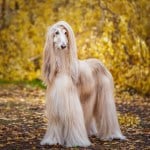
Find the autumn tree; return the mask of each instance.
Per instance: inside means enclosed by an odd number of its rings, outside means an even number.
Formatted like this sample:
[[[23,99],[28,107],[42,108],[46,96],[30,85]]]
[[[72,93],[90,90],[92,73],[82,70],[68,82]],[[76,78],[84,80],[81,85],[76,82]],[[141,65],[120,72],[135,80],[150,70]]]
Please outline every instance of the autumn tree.
[[[148,94],[150,87],[149,68],[150,64],[149,62],[150,32],[149,28],[150,24],[149,22],[150,18],[149,15],[150,5],[148,0],[138,0],[134,1],[130,0],[124,0],[120,1],[116,0],[80,0],[76,1],[72,0],[40,0],[16,0],[12,1],[2,0],[0,2],[0,76],[0,80],[31,80],[35,78],[40,78],[40,74],[42,59],[42,54],[46,31],[48,26],[60,20],[65,20],[71,25],[75,33],[78,47],[78,55],[80,59],[84,59],[94,57],[99,59],[109,68],[113,75],[117,88],[124,89],[132,89],[140,92],[144,94]]]

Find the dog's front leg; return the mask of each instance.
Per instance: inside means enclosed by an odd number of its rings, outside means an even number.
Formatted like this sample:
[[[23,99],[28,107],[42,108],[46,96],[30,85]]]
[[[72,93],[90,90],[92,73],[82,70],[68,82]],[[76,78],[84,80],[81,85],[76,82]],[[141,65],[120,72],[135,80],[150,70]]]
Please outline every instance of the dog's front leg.
[[[80,146],[85,147],[89,146],[90,144],[85,126],[84,118],[83,116],[83,112],[79,98],[76,87],[74,85],[71,78],[68,76],[63,74],[59,74],[61,75],[58,75],[53,85],[50,90],[47,90],[46,110],[47,114],[48,122],[48,126],[47,131],[44,138],[41,143],[42,145],[44,144],[48,144],[50,145],[58,143],[64,145],[68,147]]]
[[[68,147],[80,146],[85,147],[89,146],[91,144],[88,138],[87,132],[85,126],[84,118],[83,116],[83,112],[79,98],[77,92],[76,88],[72,89],[70,89],[67,94],[68,103],[69,107],[66,115],[67,117],[64,125],[64,129],[65,145]]]
[[[57,90],[61,99],[59,103],[60,103],[60,107],[59,108],[61,121],[63,124],[63,129],[62,129],[64,140],[64,144],[68,147],[80,146],[85,147],[89,146],[90,144],[85,126],[84,118],[83,113],[82,107],[80,102],[76,87],[73,83],[71,78],[68,76],[61,76],[58,83],[59,88]],[[61,82],[61,86],[59,83]],[[60,79],[61,81],[59,81]]]
[[[46,144],[51,145],[58,144],[63,145],[64,143],[62,135],[62,127],[60,123],[54,120],[50,122],[49,121],[46,133],[42,141],[41,140],[41,145],[45,145]]]

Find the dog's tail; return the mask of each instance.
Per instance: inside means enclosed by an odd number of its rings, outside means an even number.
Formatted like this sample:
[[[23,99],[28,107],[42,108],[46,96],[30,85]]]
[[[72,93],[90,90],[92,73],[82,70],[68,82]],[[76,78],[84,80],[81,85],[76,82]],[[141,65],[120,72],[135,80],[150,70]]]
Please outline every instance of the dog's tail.
[[[118,121],[116,109],[113,92],[114,92],[114,87],[113,78],[111,74],[102,63],[96,60],[94,60],[92,67],[94,69],[93,72],[97,78],[97,97],[95,111],[95,116],[97,124],[98,131],[98,135],[102,140],[121,139],[125,139],[121,132]]]

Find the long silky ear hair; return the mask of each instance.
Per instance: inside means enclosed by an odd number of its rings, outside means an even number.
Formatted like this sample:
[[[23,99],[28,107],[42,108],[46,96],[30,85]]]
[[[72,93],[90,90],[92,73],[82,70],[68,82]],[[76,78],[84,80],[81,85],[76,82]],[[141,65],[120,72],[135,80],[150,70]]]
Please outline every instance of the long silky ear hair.
[[[70,74],[75,84],[76,82],[77,84],[78,76],[78,64],[77,51],[76,42],[75,38],[74,33],[70,25],[64,21],[59,21],[59,22],[55,24],[58,25],[59,25],[64,27],[67,31],[68,35],[69,46],[69,50],[70,66]]]
[[[42,73],[43,81],[45,84],[46,85],[50,84],[54,77],[56,69],[56,64],[55,59],[56,61],[55,57],[53,43],[53,27],[49,27],[48,30],[46,37],[46,40],[44,48],[43,59]]]
[[[77,82],[78,78],[78,68],[77,51],[76,42],[73,30],[72,29],[69,24],[64,21],[60,21],[58,22],[48,29],[48,31],[44,48],[43,65],[43,80],[46,85],[50,84],[53,79],[55,75],[56,69],[56,58],[54,50],[53,38],[54,30],[57,27],[62,26],[66,29],[68,33],[69,49],[70,69],[69,67],[69,71],[70,75],[71,76],[75,84]]]

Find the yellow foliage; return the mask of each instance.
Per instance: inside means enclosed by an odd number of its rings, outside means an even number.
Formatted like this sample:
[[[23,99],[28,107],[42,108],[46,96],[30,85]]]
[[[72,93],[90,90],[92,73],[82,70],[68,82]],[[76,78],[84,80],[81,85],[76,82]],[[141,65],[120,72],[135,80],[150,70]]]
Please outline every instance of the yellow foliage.
[[[76,36],[78,51],[78,55],[80,59],[84,59],[93,57],[99,59],[109,68],[113,75],[115,82],[121,89],[132,88],[144,94],[148,94],[150,87],[149,68],[150,64],[149,45],[150,47],[149,13],[150,3],[146,0],[139,0],[135,1],[123,0],[120,1],[116,0],[91,0],[93,1],[81,0],[77,1],[71,0],[67,1],[63,0],[36,1],[38,0],[26,1],[22,0],[18,1],[7,1],[1,0],[0,3],[2,7],[0,7],[2,14],[0,17],[0,79],[9,80],[31,80],[35,78],[40,78],[40,73],[42,60],[41,59],[45,37],[45,35],[48,26],[60,20],[65,20],[72,26]]]

